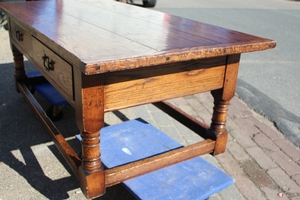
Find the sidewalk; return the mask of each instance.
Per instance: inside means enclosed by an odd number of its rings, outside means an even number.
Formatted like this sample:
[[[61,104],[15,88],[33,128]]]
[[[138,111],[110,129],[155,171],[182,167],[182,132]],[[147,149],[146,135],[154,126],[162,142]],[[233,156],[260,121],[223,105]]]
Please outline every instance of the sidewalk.
[[[7,31],[0,30],[0,138],[0,200],[21,199],[85,199],[81,192],[78,182],[66,165],[53,143],[27,103],[20,94],[15,92],[13,76],[13,58],[10,50]],[[300,150],[284,138],[282,134],[275,129],[274,125],[263,117],[254,112],[244,103],[238,97],[234,97],[229,108],[227,123],[229,138],[226,152],[214,157],[207,155],[203,156],[206,160],[223,169],[235,179],[235,184],[210,198],[211,200],[246,199],[260,200],[265,199],[279,200],[283,199],[300,200]],[[114,124],[129,119],[140,117],[152,124],[184,145],[193,143],[201,139],[195,134],[150,104],[106,114],[106,124]],[[205,93],[176,99],[169,101],[205,124],[209,124],[213,105],[210,93]],[[72,146],[77,147],[74,136],[77,132],[74,117],[74,110],[68,106],[64,110],[64,118],[56,124]],[[107,194],[100,199],[130,199],[134,198],[122,187],[118,185],[108,189]],[[48,103],[37,96],[43,107],[47,107]],[[29,69],[33,67],[26,61],[26,65]]]

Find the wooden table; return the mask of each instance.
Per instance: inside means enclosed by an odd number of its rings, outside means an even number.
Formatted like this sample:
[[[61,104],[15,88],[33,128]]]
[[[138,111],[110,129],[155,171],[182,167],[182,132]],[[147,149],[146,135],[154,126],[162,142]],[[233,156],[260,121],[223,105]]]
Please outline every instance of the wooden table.
[[[74,173],[79,178],[82,189],[87,198],[93,198],[105,194],[105,188],[139,175],[207,153],[219,154],[225,151],[227,136],[225,128],[226,116],[230,99],[234,96],[240,57],[240,53],[264,50],[276,47],[275,41],[254,36],[190,20],[151,10],[115,2],[111,0],[50,0],[10,3],[0,3],[0,7],[8,15],[11,46],[14,56],[16,89],[22,93],[31,104]],[[134,106],[152,103],[193,130],[206,139],[204,141],[143,160],[106,170],[103,167],[99,150],[100,142],[99,137],[101,129],[104,125],[104,113]],[[76,110],[76,121],[82,137],[82,159],[77,155],[45,114],[26,86],[35,80],[28,79],[24,67],[23,54],[64,97]],[[214,106],[211,126],[207,127],[163,100],[210,91],[214,98]]]

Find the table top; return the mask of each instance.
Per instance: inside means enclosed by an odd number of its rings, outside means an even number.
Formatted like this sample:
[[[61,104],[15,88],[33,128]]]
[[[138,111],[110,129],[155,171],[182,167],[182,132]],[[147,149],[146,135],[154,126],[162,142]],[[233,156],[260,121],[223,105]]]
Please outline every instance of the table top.
[[[49,0],[45,1],[11,2],[0,2],[0,6],[7,15],[31,32],[31,34],[58,54],[73,64],[80,68],[82,72],[88,75],[150,66],[220,56],[270,49],[276,46],[275,41],[195,21],[148,9],[109,0]]]

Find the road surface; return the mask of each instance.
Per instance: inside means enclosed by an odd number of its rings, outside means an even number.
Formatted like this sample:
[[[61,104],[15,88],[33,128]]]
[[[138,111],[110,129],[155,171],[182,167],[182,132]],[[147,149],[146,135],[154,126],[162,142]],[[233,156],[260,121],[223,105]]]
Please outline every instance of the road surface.
[[[273,50],[251,53],[242,55],[237,90],[237,95],[247,103],[252,108],[272,121],[282,133],[292,141],[296,146],[300,147],[300,85],[299,81],[300,75],[300,1],[268,0],[250,0],[246,1],[232,0],[221,1],[215,0],[158,0],[155,9],[156,10],[199,21],[264,37],[277,40],[277,47]]]

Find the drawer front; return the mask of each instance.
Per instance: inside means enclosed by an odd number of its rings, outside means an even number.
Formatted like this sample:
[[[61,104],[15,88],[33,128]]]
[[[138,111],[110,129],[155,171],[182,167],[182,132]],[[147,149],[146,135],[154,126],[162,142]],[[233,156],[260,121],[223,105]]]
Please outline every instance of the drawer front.
[[[72,65],[67,62],[38,40],[32,36],[32,48],[33,46],[32,54],[32,58],[35,64],[38,69],[49,82],[61,93],[68,102],[72,104],[73,100],[73,96],[72,71]]]
[[[31,36],[29,32],[28,32],[21,26],[15,22],[11,20],[10,23],[10,27],[11,29],[10,34],[11,34],[10,36],[16,45],[18,45],[23,51],[22,53],[26,54],[27,56],[31,56],[32,47],[31,40]]]

